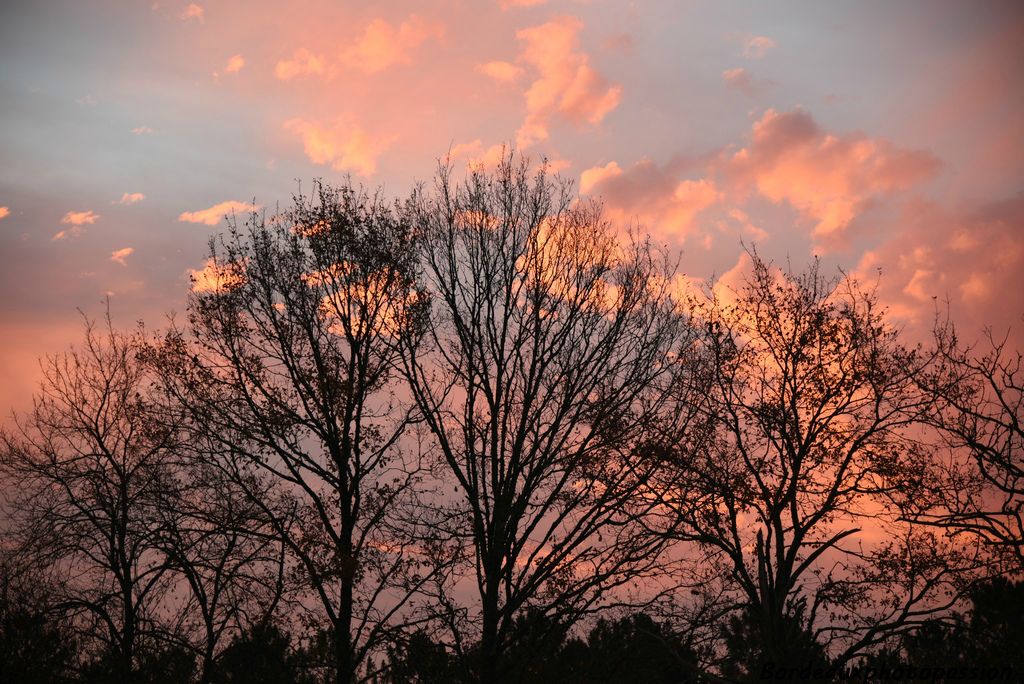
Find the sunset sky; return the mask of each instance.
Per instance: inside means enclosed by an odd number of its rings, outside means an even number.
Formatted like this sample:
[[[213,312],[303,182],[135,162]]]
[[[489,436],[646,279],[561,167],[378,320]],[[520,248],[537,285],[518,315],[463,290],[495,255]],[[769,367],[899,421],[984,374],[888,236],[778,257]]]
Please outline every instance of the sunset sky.
[[[353,179],[398,197],[432,175],[437,159],[450,151],[458,163],[492,160],[505,143],[549,162],[586,194],[603,197],[613,219],[640,223],[660,243],[682,250],[682,268],[690,277],[734,276],[743,269],[741,240],[774,259],[801,267],[816,253],[826,264],[874,279],[881,268],[880,294],[912,338],[926,329],[938,301],[945,299],[968,339],[989,323],[1002,333],[1014,325],[1013,345],[1024,339],[1024,86],[1024,11],[1018,2],[725,2],[573,0],[421,0],[417,2],[176,2],[6,0],[0,9],[0,406],[24,409],[39,373],[35,357],[64,348],[81,335],[77,308],[96,317],[108,295],[115,323],[159,328],[167,311],[183,311],[190,273],[203,267],[207,239],[224,229],[223,214],[257,205],[270,210],[315,179]]]

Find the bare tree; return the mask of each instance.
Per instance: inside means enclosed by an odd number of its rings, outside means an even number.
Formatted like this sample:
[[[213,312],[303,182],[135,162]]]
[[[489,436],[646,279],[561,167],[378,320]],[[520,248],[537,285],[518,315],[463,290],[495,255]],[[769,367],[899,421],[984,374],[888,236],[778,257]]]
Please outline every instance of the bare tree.
[[[247,493],[270,489],[251,475],[244,489],[211,464],[206,454],[195,449],[207,439],[193,432],[194,444],[181,448],[174,473],[161,493],[157,510],[162,522],[155,546],[166,556],[171,571],[184,586],[180,593],[189,597],[174,610],[168,609],[168,619],[173,620],[170,636],[176,644],[194,653],[200,659],[199,682],[206,684],[214,677],[219,655],[228,641],[269,620],[279,605],[284,589],[285,556],[284,549]]]
[[[17,420],[14,431],[0,433],[0,465],[14,484],[13,533],[22,551],[30,554],[40,573],[51,571],[57,578],[54,605],[70,613],[85,642],[107,661],[116,681],[133,682],[143,651],[161,638],[160,605],[172,585],[167,558],[156,547],[162,524],[156,505],[167,477],[164,465],[177,448],[176,426],[152,419],[144,371],[136,356],[141,346],[139,336],[117,333],[107,317],[105,331],[87,320],[83,346],[44,361],[42,385],[30,412]]]
[[[977,536],[1011,563],[1011,571],[1020,572],[1024,567],[1024,408],[1024,371],[1021,353],[1008,347],[1006,338],[998,339],[988,329],[981,344],[968,346],[961,343],[952,324],[947,321],[936,325],[934,336],[936,354],[920,381],[922,388],[937,399],[927,420],[941,432],[952,451],[943,477],[932,483],[931,496],[909,502],[923,519],[948,529],[956,529]]]
[[[873,295],[848,277],[830,280],[821,275],[816,261],[803,275],[780,270],[751,252],[752,274],[733,291],[722,284],[691,299],[690,316],[704,330],[698,350],[707,357],[706,376],[691,376],[699,385],[677,409],[686,413],[694,396],[704,397],[697,407],[702,416],[686,433],[666,431],[662,493],[664,507],[658,510],[669,536],[684,541],[705,568],[718,568],[725,599],[741,613],[735,628],[750,620],[752,627],[743,638],[751,660],[780,665],[814,665],[809,660],[824,652],[839,665],[954,604],[977,559],[947,536],[904,520],[901,504],[936,470],[931,455],[914,436],[919,422],[926,414],[930,400],[915,389],[915,379],[925,361],[916,350],[903,347]]]
[[[647,505],[634,497],[649,474],[636,452],[671,365],[667,359],[683,328],[665,295],[672,269],[641,242],[622,246],[597,204],[575,198],[569,187],[509,154],[493,172],[473,168],[463,184],[453,184],[448,167],[441,166],[433,191],[417,191],[408,207],[420,233],[420,256],[433,305],[426,333],[404,345],[405,375],[447,472],[451,495],[444,502],[470,549],[467,581],[437,594],[457,652],[482,682],[502,680],[506,643],[515,618],[527,608],[569,624],[582,613],[598,607],[614,588],[644,581],[658,566],[661,541],[643,533],[636,519]],[[467,604],[458,593],[474,595]]]
[[[347,185],[336,189],[318,184],[313,198],[298,197],[292,210],[268,220],[252,214],[246,231],[233,224],[230,234],[211,245],[211,280],[197,283],[190,301],[189,329],[172,331],[151,359],[163,373],[165,388],[189,411],[191,424],[211,443],[212,462],[242,490],[286,548],[306,595],[296,605],[316,605],[318,619],[326,619],[338,683],[365,677],[369,658],[407,613],[416,589],[435,572],[428,530],[419,538],[399,518],[419,479],[416,455],[399,450],[410,419],[393,392],[398,342],[416,326],[420,299],[416,286],[412,230],[394,208]]]

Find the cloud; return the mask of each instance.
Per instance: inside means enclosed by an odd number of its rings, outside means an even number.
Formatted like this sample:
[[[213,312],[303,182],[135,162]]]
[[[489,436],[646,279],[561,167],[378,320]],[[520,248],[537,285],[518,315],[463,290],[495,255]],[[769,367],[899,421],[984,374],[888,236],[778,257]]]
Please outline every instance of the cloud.
[[[229,58],[223,69],[225,73],[237,73],[245,66],[245,59],[239,54],[235,54]]]
[[[218,224],[225,216],[236,213],[246,213],[258,210],[262,205],[248,203],[232,200],[228,200],[214,205],[206,209],[181,213],[177,219],[181,222],[197,223],[212,226]]]
[[[179,15],[180,19],[185,21],[194,19],[199,22],[204,22],[204,8],[195,3],[189,3],[182,11]]]
[[[376,171],[377,159],[390,144],[391,139],[375,138],[370,135],[348,117],[343,117],[327,125],[321,125],[298,118],[287,120],[284,125],[285,129],[302,137],[305,154],[315,164],[328,165],[337,170],[351,171],[367,177]]]
[[[476,70],[499,82],[506,83],[514,81],[523,72],[522,68],[508,62],[502,61],[491,61],[476,66]]]
[[[645,158],[624,170],[615,162],[582,171],[580,182],[581,193],[601,196],[605,204],[609,217],[623,225],[637,219],[645,229],[663,238],[685,239],[695,232],[697,215],[720,201],[721,194],[712,179],[680,179],[678,171],[673,165],[660,167]]]
[[[92,106],[97,104],[97,99],[91,94],[86,94],[86,95],[75,99],[75,103],[82,105],[88,105]]]
[[[82,234],[83,230],[80,226],[73,226],[71,228],[57,232],[51,239],[52,242],[61,241],[70,238],[77,238]]]
[[[522,8],[543,5],[548,1],[546,0],[500,0],[500,5],[503,11],[516,7]]]
[[[754,86],[750,74],[743,68],[733,68],[723,72],[722,77],[726,85],[748,96],[754,96]]]
[[[768,51],[778,46],[775,41],[765,36],[750,36],[745,41],[742,53],[744,57],[751,59],[759,59],[764,57]]]
[[[127,205],[131,205],[142,201],[146,196],[142,193],[128,193],[124,193],[120,199],[113,202],[114,204]]]
[[[136,135],[140,135],[149,134],[154,130],[147,126],[140,126],[132,129],[131,128],[131,132]]]
[[[581,173],[580,182],[580,192],[583,194],[588,194],[597,186],[607,179],[616,177],[622,175],[623,171],[615,161],[612,161],[601,167],[593,167],[585,170]]]
[[[449,160],[465,158],[469,166],[479,166],[490,168],[497,166],[508,151],[507,145],[499,144],[491,145],[485,149],[480,139],[476,139],[470,142],[453,145],[448,155]]]
[[[202,269],[187,269],[186,276],[190,279],[192,292],[202,294],[211,293],[234,288],[243,283],[245,279],[245,265],[237,263],[218,264],[212,259],[207,259]]]
[[[5,206],[0,206],[0,220],[1,220],[7,217],[10,213],[9,207]]]
[[[1024,267],[1024,247],[1019,238],[1020,225],[1024,225],[1024,197],[951,208],[919,198],[903,206],[896,228],[887,232],[888,239],[863,255],[854,273],[862,280],[874,282],[880,269],[879,292],[883,302],[919,339],[927,337],[936,308],[942,309],[948,297],[951,316],[957,321],[965,341],[975,340],[985,325],[992,325],[995,333],[1001,336],[1010,326],[1017,346],[1024,342],[1024,290],[1020,286],[1020,274]]]
[[[429,38],[440,39],[443,35],[443,25],[439,22],[426,21],[415,15],[411,15],[408,19],[400,24],[397,28],[383,19],[377,18],[368,24],[359,38],[341,54],[342,64],[369,74],[375,73],[395,64],[407,64],[412,62],[411,52]]]
[[[65,214],[60,223],[75,226],[80,226],[88,224],[94,224],[101,216],[90,210],[76,212],[71,210]]]
[[[758,241],[766,240],[769,236],[768,232],[753,224],[748,214],[739,208],[734,207],[729,209],[727,213],[728,217],[738,224],[741,234],[749,236]]]
[[[123,266],[127,266],[126,259],[134,252],[134,248],[130,247],[126,247],[113,251],[110,256],[110,260]]]
[[[605,78],[591,67],[589,55],[580,50],[578,33],[584,28],[582,22],[575,17],[561,16],[541,25],[517,31],[516,37],[524,44],[519,58],[537,72],[537,78],[525,93],[527,116],[516,136],[520,148],[548,138],[551,118],[558,114],[576,125],[596,125],[619,104],[621,96],[621,86],[609,84]]]
[[[735,187],[740,189],[752,187],[761,195],[776,203],[787,202],[809,220],[814,221],[813,236],[817,239],[841,237],[851,221],[877,199],[909,188],[934,175],[940,167],[940,161],[927,151],[905,150],[884,139],[873,139],[860,132],[837,136],[823,131],[806,111],[797,109],[790,112],[767,111],[754,125],[750,144],[725,158],[724,171]]]
[[[315,55],[305,48],[299,48],[293,54],[291,59],[278,61],[275,68],[275,76],[281,80],[288,80],[296,77],[310,75],[322,75],[325,71],[325,64],[322,57]]]

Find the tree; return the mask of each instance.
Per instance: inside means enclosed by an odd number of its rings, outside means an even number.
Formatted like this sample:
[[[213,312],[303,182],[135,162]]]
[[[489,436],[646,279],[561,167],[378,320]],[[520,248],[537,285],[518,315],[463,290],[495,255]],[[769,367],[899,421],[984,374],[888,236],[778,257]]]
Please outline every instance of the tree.
[[[959,530],[976,536],[1009,561],[1016,573],[1024,569],[1024,371],[1021,352],[1008,349],[1006,339],[998,340],[987,330],[984,345],[968,346],[961,343],[952,324],[948,322],[935,326],[935,357],[920,381],[922,389],[936,398],[927,421],[940,431],[952,453],[944,476],[932,483],[931,496],[907,502],[921,518],[943,528]]]
[[[929,398],[916,390],[915,379],[925,361],[917,350],[904,348],[874,297],[848,276],[832,281],[821,275],[816,261],[803,275],[779,270],[750,251],[750,275],[733,290],[720,283],[712,291],[692,296],[689,312],[695,325],[704,326],[699,349],[708,359],[706,376],[691,376],[700,386],[673,410],[688,412],[693,396],[703,397],[697,408],[704,417],[685,432],[666,430],[661,487],[663,532],[693,548],[703,564],[719,570],[727,599],[744,614],[734,626],[753,631],[762,662],[803,667],[819,642],[838,666],[955,603],[977,563],[971,549],[961,549],[952,538],[906,520],[901,503],[936,473],[932,458],[913,433],[928,410]]]
[[[1019,680],[1024,670],[1024,583],[997,577],[989,581],[977,584],[969,591],[970,607],[965,611],[931,619],[917,630],[904,635],[894,647],[873,655],[867,661],[868,666],[885,667],[892,670],[914,668],[932,681],[958,681],[987,682],[999,678],[1006,681]]]
[[[600,619],[589,633],[585,650],[578,660],[579,680],[598,684],[631,681],[671,684],[699,681],[696,654],[690,644],[667,623],[656,621],[645,613],[636,613],[613,620]]]
[[[568,185],[551,179],[542,168],[532,175],[526,161],[509,154],[492,173],[475,167],[462,184],[453,184],[449,167],[441,167],[433,191],[418,190],[408,207],[418,231],[420,259],[433,306],[423,335],[402,339],[405,376],[454,493],[443,501],[469,549],[466,577],[475,597],[470,605],[454,599],[450,588],[439,590],[441,614],[453,636],[453,647],[481,681],[499,682],[509,673],[508,639],[517,615],[528,607],[562,625],[597,607],[613,588],[642,580],[658,567],[661,540],[644,534],[636,521],[648,504],[634,497],[649,474],[635,450],[658,402],[661,382],[666,380],[669,353],[683,336],[683,325],[672,315],[666,292],[671,268],[642,242],[622,246],[596,203],[575,199]]]
[[[83,345],[43,363],[43,379],[29,415],[19,418],[13,431],[0,433],[0,465],[14,484],[13,535],[21,553],[29,554],[35,567],[55,574],[53,607],[70,613],[87,653],[93,652],[115,682],[133,682],[147,650],[156,650],[163,633],[158,607],[171,586],[168,559],[155,548],[162,520],[155,510],[167,476],[164,466],[178,445],[175,427],[154,419],[147,393],[145,370],[136,357],[142,345],[139,336],[116,333],[107,317],[105,332],[87,320]]]
[[[290,637],[271,621],[258,623],[236,636],[220,656],[217,668],[211,679],[212,684],[299,684],[307,680],[302,677],[300,658],[292,646]]]
[[[411,227],[393,207],[348,185],[335,189],[318,183],[314,197],[297,196],[292,209],[269,220],[253,213],[245,231],[233,223],[230,233],[212,244],[207,276],[194,284],[187,330],[173,329],[151,354],[152,367],[161,369],[165,389],[187,413],[198,438],[210,442],[211,462],[247,496],[287,551],[308,600],[294,605],[316,605],[312,626],[327,622],[337,682],[359,679],[361,668],[401,619],[418,587],[437,571],[429,529],[419,538],[400,518],[419,478],[415,454],[406,457],[398,446],[411,420],[394,395],[398,343],[417,325],[420,305]]]
[[[190,650],[199,660],[199,683],[206,684],[213,681],[223,643],[231,637],[253,629],[267,621],[279,604],[284,588],[284,546],[276,541],[259,509],[246,494],[268,486],[251,478],[244,490],[209,463],[208,455],[200,450],[207,440],[193,433],[194,444],[179,448],[178,461],[160,496],[158,511],[162,524],[155,544],[168,560],[172,573],[181,580],[189,598],[177,609],[172,641],[178,646]]]
[[[7,549],[0,549],[0,682],[17,682],[27,684],[62,684],[71,682],[77,659],[77,641],[60,614],[55,614],[48,599],[53,590],[44,579],[46,575],[37,568],[27,567],[21,557]]]

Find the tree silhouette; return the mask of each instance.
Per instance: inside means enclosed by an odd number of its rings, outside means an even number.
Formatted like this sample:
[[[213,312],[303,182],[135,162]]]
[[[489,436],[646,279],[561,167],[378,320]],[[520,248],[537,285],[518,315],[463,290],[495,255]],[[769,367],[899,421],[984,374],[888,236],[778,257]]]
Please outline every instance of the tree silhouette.
[[[1021,352],[1009,349],[1005,339],[999,340],[988,330],[983,343],[972,347],[961,344],[953,325],[948,321],[935,327],[935,359],[921,378],[922,388],[937,399],[927,421],[939,430],[953,451],[943,478],[932,483],[930,496],[908,501],[908,505],[923,518],[941,527],[963,531],[981,538],[1018,572],[1024,569],[1024,371]]]
[[[317,186],[313,198],[298,196],[292,209],[270,220],[252,214],[245,231],[233,225],[229,235],[210,245],[214,284],[198,283],[191,298],[188,330],[172,330],[152,356],[153,366],[162,370],[165,388],[187,412],[198,439],[207,440],[214,464],[256,505],[293,561],[294,578],[308,596],[294,605],[316,605],[315,623],[322,619],[329,624],[337,682],[355,681],[369,654],[380,647],[416,591],[438,569],[431,531],[418,519],[423,536],[410,535],[400,516],[418,480],[418,464],[400,452],[399,441],[411,420],[393,395],[398,343],[416,326],[419,303],[411,227],[392,206],[351,187]]]
[[[48,599],[52,587],[47,586],[38,568],[26,567],[21,558],[7,550],[0,550],[0,649],[0,682],[20,682],[26,684],[64,684],[72,681],[77,659],[77,641],[59,613],[55,615]]]
[[[928,676],[931,681],[954,681],[987,682],[995,676],[1007,681],[1019,680],[1024,668],[1024,584],[999,577],[974,586],[970,592],[970,608],[965,612],[935,618],[922,625],[920,629],[904,634],[896,646],[873,655],[866,665],[893,669],[910,667],[927,672],[946,671],[951,675]]]
[[[294,650],[290,637],[269,620],[255,624],[235,638],[220,655],[217,668],[211,678],[212,684],[302,684],[308,680],[302,674],[301,655]]]
[[[751,274],[735,290],[722,286],[691,299],[690,317],[704,328],[700,348],[708,359],[698,392],[687,394],[676,411],[689,412],[691,397],[700,396],[701,429],[667,435],[672,446],[663,460],[663,520],[667,534],[698,549],[704,574],[720,573],[726,597],[743,611],[732,632],[757,645],[759,661],[802,668],[817,651],[803,643],[814,640],[827,647],[837,665],[843,663],[954,604],[968,573],[977,566],[972,549],[961,549],[953,540],[905,520],[898,501],[918,490],[935,469],[911,431],[925,413],[930,399],[915,390],[915,378],[924,361],[916,351],[902,346],[874,297],[848,276],[832,282],[821,275],[816,261],[803,275],[781,271],[750,251]]]
[[[469,549],[467,584],[475,595],[471,604],[455,599],[451,587],[439,589],[441,616],[454,636],[453,647],[481,681],[498,682],[510,676],[509,637],[518,614],[529,608],[551,619],[550,625],[571,623],[580,613],[595,608],[612,588],[639,581],[658,569],[660,539],[644,534],[636,519],[648,504],[634,497],[648,475],[634,449],[654,411],[670,352],[685,334],[665,295],[670,268],[643,243],[621,246],[596,204],[574,198],[568,186],[551,179],[543,168],[532,175],[526,161],[508,154],[493,173],[476,167],[462,184],[452,183],[449,168],[441,167],[433,190],[417,192],[409,208],[417,228],[424,279],[434,305],[424,335],[403,340],[405,376],[455,492],[444,501]],[[471,644],[478,643],[474,658],[468,658]]]
[[[108,671],[111,681],[135,682],[145,653],[158,650],[163,631],[157,607],[172,585],[167,558],[155,547],[161,524],[156,505],[167,477],[165,466],[178,443],[174,427],[153,418],[147,396],[146,373],[137,356],[142,344],[139,337],[115,332],[107,318],[105,332],[87,320],[83,346],[46,361],[41,388],[28,415],[18,420],[15,432],[0,432],[0,464],[16,486],[13,523],[16,543],[36,566],[54,573],[55,607],[70,613],[87,652],[92,652],[99,667]]]

